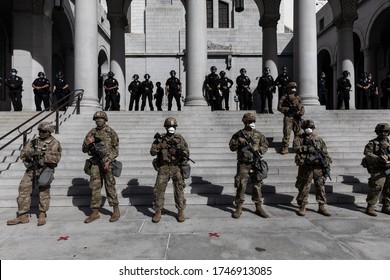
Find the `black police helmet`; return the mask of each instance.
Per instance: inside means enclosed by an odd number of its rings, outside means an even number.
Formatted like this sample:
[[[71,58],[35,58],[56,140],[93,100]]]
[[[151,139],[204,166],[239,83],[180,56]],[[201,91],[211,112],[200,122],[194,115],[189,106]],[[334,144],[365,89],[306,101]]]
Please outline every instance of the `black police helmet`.
[[[225,76],[226,75],[225,71],[220,71],[219,75],[220,73],[220,76]]]
[[[218,70],[217,69],[215,66],[212,66],[210,69],[210,71],[214,72]]]
[[[44,77],[45,76],[44,72],[39,72],[38,75],[38,77]]]
[[[133,77],[133,79],[139,79],[139,75],[138,74],[134,74]]]
[[[17,70],[14,68],[12,68],[10,72],[13,73],[17,73]]]
[[[107,74],[108,77],[114,77],[115,74],[111,71],[110,70]]]
[[[171,70],[170,73],[170,75],[175,76],[176,75],[176,71],[175,70]]]
[[[149,74],[145,74],[144,77],[145,79],[149,79],[150,77],[150,75]]]

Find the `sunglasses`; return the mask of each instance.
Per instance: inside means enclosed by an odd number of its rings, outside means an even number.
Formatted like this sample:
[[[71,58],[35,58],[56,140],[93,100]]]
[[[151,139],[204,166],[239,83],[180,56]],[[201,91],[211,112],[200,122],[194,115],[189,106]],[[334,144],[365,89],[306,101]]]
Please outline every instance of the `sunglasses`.
[[[39,132],[44,133],[49,132],[46,130],[38,129]]]

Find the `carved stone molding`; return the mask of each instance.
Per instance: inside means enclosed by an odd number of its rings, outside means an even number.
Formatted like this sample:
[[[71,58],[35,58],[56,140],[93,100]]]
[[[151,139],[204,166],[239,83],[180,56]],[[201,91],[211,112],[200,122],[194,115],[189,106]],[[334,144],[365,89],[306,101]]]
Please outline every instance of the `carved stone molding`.
[[[280,18],[280,14],[264,14],[259,21],[259,25],[264,28],[275,27],[276,27],[278,22]]]
[[[219,44],[212,43],[211,41],[207,41],[207,49],[210,50],[221,50],[225,51],[227,50],[231,51],[232,49],[232,45],[226,46]]]
[[[128,25],[128,21],[126,16],[122,14],[110,14],[110,12],[107,16],[108,19],[110,23],[111,28],[112,27],[125,27]]]

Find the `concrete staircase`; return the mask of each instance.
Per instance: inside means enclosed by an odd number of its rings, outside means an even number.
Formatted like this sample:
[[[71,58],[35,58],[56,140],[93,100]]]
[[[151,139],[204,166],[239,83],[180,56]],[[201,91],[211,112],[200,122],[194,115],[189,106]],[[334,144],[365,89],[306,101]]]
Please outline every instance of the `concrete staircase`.
[[[153,188],[156,176],[149,151],[155,132],[164,132],[163,123],[166,117],[171,116],[177,118],[178,124],[177,132],[185,137],[190,147],[191,157],[196,163],[192,165],[191,177],[187,179],[185,191],[188,204],[232,204],[235,194],[233,182],[236,169],[236,155],[229,150],[228,143],[233,133],[243,127],[241,120],[244,111],[210,112],[208,108],[185,110],[181,112],[108,112],[109,120],[108,124],[118,132],[120,140],[120,154],[118,159],[123,162],[122,176],[117,179],[117,190],[121,205],[151,205],[153,198]],[[389,120],[390,113],[386,110],[374,110],[326,111],[320,107],[306,107],[305,119],[312,118],[315,122],[317,128],[315,132],[324,139],[333,160],[331,173],[332,181],[326,181],[326,188],[329,204],[342,203],[364,203],[367,191],[368,172],[360,165],[365,144],[375,136],[374,129],[377,123]],[[95,125],[90,112],[79,115],[63,115],[59,134],[54,136],[62,143],[63,155],[55,174],[55,179],[52,185],[52,206],[89,206],[90,192],[88,185],[88,176],[83,173],[84,162],[87,157],[80,149],[86,133]],[[265,158],[269,165],[270,170],[263,189],[266,204],[295,203],[296,192],[295,183],[298,168],[295,164],[293,151],[283,156],[277,153],[281,145],[282,133],[282,114],[277,112],[273,115],[258,115],[256,126],[268,139],[270,146]],[[18,158],[22,140],[16,142],[0,154],[0,160],[3,159],[0,176],[1,183],[0,196],[0,207],[15,207],[18,185],[25,169]],[[25,112],[19,119],[14,112],[0,113],[4,124],[12,122],[11,128],[22,122]],[[169,182],[166,197],[166,204],[174,204],[172,186]],[[310,202],[315,204],[315,197],[311,194]],[[250,204],[250,186],[249,186],[247,200]],[[0,132],[3,136],[5,126],[1,126]]]

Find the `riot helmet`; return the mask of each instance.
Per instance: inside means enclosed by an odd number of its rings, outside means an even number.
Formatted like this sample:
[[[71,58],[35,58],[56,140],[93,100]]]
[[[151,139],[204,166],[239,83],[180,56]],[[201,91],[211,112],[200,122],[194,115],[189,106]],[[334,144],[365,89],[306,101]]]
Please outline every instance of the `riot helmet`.
[[[16,75],[17,74],[17,70],[14,68],[13,67],[10,71],[11,75]]]
[[[347,77],[350,75],[350,72],[346,70],[345,70],[342,72],[342,76],[346,78]]]
[[[165,128],[174,127],[176,128],[177,127],[177,123],[176,119],[172,117],[167,117],[169,118],[166,118],[164,122],[164,126]]]
[[[242,118],[242,122],[245,124],[256,122],[256,115],[253,113],[248,113],[244,114]]]
[[[176,71],[175,70],[171,70],[170,73],[170,74],[173,78],[176,74]]]
[[[108,78],[110,78],[114,77],[115,74],[111,71],[110,70],[107,74]]]
[[[38,75],[39,78],[44,78],[45,77],[45,73],[43,72],[39,72]]]
[[[283,68],[282,66],[282,71],[283,73],[287,73],[287,67],[285,65]]]
[[[57,78],[61,79],[65,76],[64,75],[62,71],[59,71],[56,76],[57,76]]]
[[[264,67],[263,70],[263,74],[266,75],[270,74],[270,72],[271,72],[269,67]]]
[[[245,68],[241,68],[240,71],[241,74],[246,74],[246,69]]]
[[[107,114],[103,111],[97,111],[99,112],[95,112],[95,114],[93,116],[93,120],[95,120],[97,118],[102,118],[106,121],[108,121],[108,119]]]
[[[222,77],[224,77],[226,75],[225,71],[220,71],[219,75]]]
[[[144,77],[146,80],[149,80],[151,76],[149,74],[145,74]]]
[[[139,79],[139,75],[138,74],[134,74],[133,77],[134,80],[138,80]]]
[[[214,73],[218,70],[217,69],[215,66],[212,66],[210,69],[211,72]]]
[[[161,86],[161,82],[157,81],[159,82],[156,82],[156,86],[159,87]]]

